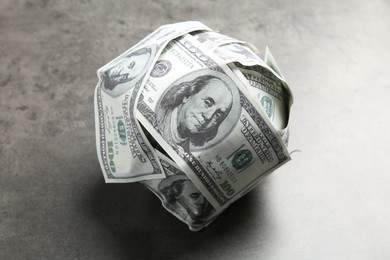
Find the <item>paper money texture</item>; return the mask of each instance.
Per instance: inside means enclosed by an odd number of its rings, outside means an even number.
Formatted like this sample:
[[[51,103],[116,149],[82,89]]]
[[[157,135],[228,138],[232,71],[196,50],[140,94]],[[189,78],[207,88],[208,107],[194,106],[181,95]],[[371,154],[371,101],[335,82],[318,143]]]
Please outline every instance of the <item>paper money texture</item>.
[[[252,189],[266,176],[288,161],[290,157],[287,147],[288,142],[290,109],[293,102],[292,93],[268,47],[266,48],[264,61],[259,57],[259,53],[253,45],[222,34],[196,21],[161,26],[137,44],[98,70],[98,83],[95,90],[95,123],[97,153],[100,165],[106,182],[116,183],[131,182],[141,182],[161,200],[164,207],[192,230],[198,230],[208,225],[227,207]]]

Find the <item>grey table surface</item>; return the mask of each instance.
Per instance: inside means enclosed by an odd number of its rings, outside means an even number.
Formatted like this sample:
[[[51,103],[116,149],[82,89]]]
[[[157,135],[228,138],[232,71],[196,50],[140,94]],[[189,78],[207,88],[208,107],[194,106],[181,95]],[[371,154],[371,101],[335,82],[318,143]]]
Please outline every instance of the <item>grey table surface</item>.
[[[104,1],[2,0],[0,7],[0,259],[390,259],[390,159],[389,113],[390,109],[390,2],[386,0],[311,1],[307,0],[285,1]],[[289,151],[301,150],[292,154],[292,160],[271,175],[251,192],[230,207],[205,230],[194,233],[163,209],[159,200],[141,184],[105,184],[98,162],[95,149],[93,93],[97,81],[96,70],[161,25],[186,20],[198,20],[228,35],[250,42],[262,50],[269,45],[294,94],[295,102],[292,108]]]

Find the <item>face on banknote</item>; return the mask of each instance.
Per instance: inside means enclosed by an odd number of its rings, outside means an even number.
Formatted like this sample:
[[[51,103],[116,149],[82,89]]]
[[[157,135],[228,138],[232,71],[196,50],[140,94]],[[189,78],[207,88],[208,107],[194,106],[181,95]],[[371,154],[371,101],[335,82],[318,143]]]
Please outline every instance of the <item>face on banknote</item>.
[[[258,101],[252,98],[246,87],[226,65],[220,64],[215,56],[206,49],[201,47],[194,37],[187,35],[169,43],[159,58],[157,62],[171,63],[164,72],[159,71],[159,77],[150,77],[146,83],[139,100],[137,117],[144,126],[154,138],[188,176],[215,208],[220,209],[225,207],[234,200],[254,182],[264,174],[275,169],[289,159],[289,155],[282,141],[269,121],[265,119],[266,115],[260,107]]]
[[[198,70],[187,74],[176,81],[164,91],[159,99],[155,108],[157,125],[159,130],[166,141],[174,145],[178,145],[187,151],[194,151],[202,149],[206,149],[221,141],[228,135],[232,128],[232,123],[237,121],[239,114],[239,95],[233,81],[222,73],[216,71],[204,70]]]
[[[137,81],[143,76],[145,76],[146,71],[151,65],[156,52],[156,46],[147,46],[131,52],[127,55],[118,60],[108,68],[103,71],[103,77],[102,81],[103,91],[110,95],[114,97],[122,94],[134,87]]]
[[[188,225],[191,229],[196,230],[208,224],[215,216],[215,210],[205,197],[180,168],[170,159],[160,153],[157,153],[166,176],[167,178],[147,180],[142,182],[160,198],[165,208],[179,219]]]
[[[98,70],[99,81],[95,90],[96,137],[98,157],[106,182],[131,182],[140,181],[159,197],[164,207],[193,230],[198,230],[207,225],[233,202],[248,192],[266,176],[291,159],[287,150],[289,109],[292,103],[292,95],[274,59],[267,48],[265,62],[258,57],[252,45],[214,31],[199,22],[184,22],[160,27],[129,49]]]
[[[135,107],[140,93],[159,55],[169,41],[192,30],[208,30],[209,28],[198,22],[187,22],[174,25],[163,26],[148,36],[138,44],[122,54],[98,70],[99,82],[95,91],[95,110],[97,145],[98,156],[106,182],[130,182],[165,177],[164,173],[157,157],[153,146],[149,143],[148,139],[135,116]]]

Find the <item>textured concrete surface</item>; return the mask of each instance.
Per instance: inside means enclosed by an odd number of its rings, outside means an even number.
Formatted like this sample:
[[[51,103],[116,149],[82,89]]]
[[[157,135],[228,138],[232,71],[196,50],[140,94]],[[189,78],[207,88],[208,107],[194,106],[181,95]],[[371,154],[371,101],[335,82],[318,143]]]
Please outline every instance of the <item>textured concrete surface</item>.
[[[0,7],[0,259],[385,259],[390,257],[390,203],[390,178],[389,147],[390,75],[388,69],[390,38],[390,3],[385,0],[312,1],[308,0],[281,1],[128,1],[2,0]],[[269,45],[295,95],[291,124],[290,150],[302,150],[292,154],[293,160],[273,174],[253,191],[233,205],[203,232],[193,233],[161,207],[159,200],[140,184],[104,184],[95,152],[93,105],[93,92],[97,79],[95,70],[137,42],[160,25],[184,20],[198,20],[226,34],[251,42],[261,49]]]

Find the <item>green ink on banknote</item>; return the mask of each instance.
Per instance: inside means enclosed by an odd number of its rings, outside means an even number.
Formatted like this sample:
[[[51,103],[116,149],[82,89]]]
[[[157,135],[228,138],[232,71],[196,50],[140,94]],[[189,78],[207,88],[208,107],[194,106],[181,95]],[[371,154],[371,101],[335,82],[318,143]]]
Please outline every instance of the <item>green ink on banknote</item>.
[[[220,187],[225,191],[228,196],[232,196],[235,192],[235,191],[232,187],[230,183],[228,181],[224,181],[221,185],[220,183]]]
[[[107,144],[108,149],[108,153],[109,165],[112,172],[115,173],[116,169],[114,161],[113,162],[114,156],[114,150],[113,143],[112,141],[108,141]]]
[[[122,120],[119,120],[117,124],[117,127],[119,135],[120,138],[123,143],[120,144],[126,144],[126,131],[125,126]]]
[[[269,118],[273,118],[274,111],[274,107],[272,99],[267,96],[263,96],[260,101],[263,108]]]
[[[234,156],[232,160],[232,165],[235,169],[240,170],[246,168],[251,162],[253,158],[252,154],[248,149],[245,149],[238,151]]]

